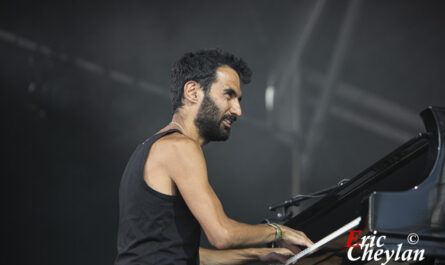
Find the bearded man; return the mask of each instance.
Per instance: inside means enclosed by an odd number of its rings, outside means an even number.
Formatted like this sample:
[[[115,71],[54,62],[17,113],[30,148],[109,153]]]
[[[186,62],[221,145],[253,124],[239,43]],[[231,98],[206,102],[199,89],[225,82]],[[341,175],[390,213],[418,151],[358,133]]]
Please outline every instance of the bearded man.
[[[154,135],[138,146],[129,161],[122,177],[119,193],[120,215],[118,237],[118,253],[115,265],[146,264],[162,265],[203,264],[243,264],[254,261],[275,262],[284,262],[296,250],[296,245],[309,246],[313,243],[302,232],[275,224],[265,224],[251,225],[235,221],[226,215],[220,202],[208,180],[206,164],[202,149],[203,145],[211,141],[223,141],[228,139],[232,125],[242,114],[240,103],[242,95],[241,81],[245,84],[250,82],[251,71],[243,60],[231,54],[218,49],[210,49],[185,54],[172,67],[172,100],[174,113],[171,122]],[[199,248],[201,227],[210,242],[217,250]],[[282,243],[286,248],[240,248],[275,242]]]

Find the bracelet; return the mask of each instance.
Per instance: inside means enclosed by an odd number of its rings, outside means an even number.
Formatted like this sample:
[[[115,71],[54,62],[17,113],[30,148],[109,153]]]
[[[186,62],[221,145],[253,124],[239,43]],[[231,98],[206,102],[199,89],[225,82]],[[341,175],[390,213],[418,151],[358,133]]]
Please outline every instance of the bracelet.
[[[283,233],[282,229],[281,228],[278,224],[274,223],[267,222],[266,224],[274,228],[275,228],[276,232],[276,233],[275,237],[274,242],[276,242],[282,239]]]

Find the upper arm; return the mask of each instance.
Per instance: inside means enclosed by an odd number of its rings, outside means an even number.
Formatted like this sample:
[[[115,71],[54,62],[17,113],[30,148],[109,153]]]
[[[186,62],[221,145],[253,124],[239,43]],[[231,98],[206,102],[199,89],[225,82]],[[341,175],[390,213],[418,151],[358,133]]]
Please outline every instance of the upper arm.
[[[195,143],[189,140],[185,139],[172,144],[171,148],[169,153],[173,156],[171,161],[176,161],[170,164],[168,170],[170,175],[190,210],[198,221],[212,244],[217,247],[224,247],[228,234],[226,225],[229,219],[224,212],[222,205],[208,181],[207,170],[204,156],[200,147]]]

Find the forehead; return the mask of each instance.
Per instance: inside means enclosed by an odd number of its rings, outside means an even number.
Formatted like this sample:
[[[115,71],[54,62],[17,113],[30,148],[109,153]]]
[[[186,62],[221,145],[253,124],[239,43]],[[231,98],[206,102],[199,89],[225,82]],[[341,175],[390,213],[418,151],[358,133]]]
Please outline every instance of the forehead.
[[[212,86],[212,91],[214,87],[217,90],[223,90],[227,88],[231,88],[239,95],[237,96],[241,96],[242,92],[240,86],[240,79],[236,71],[230,67],[226,66],[222,66],[216,69],[216,79]]]

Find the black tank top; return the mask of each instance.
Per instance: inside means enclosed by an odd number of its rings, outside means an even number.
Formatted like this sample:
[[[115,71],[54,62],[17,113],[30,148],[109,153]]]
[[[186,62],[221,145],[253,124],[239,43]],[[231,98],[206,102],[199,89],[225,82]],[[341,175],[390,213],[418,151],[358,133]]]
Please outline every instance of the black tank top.
[[[143,177],[144,167],[150,147],[158,139],[168,134],[181,131],[174,129],[154,135],[138,146],[132,155],[124,171],[119,190],[119,205],[120,209],[117,248],[118,252],[115,264],[120,265],[152,264],[157,265],[194,265],[199,264],[200,225],[190,211],[180,194],[173,196],[160,193],[149,187],[145,182]]]

